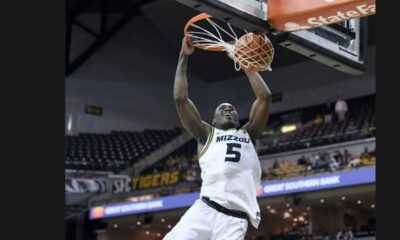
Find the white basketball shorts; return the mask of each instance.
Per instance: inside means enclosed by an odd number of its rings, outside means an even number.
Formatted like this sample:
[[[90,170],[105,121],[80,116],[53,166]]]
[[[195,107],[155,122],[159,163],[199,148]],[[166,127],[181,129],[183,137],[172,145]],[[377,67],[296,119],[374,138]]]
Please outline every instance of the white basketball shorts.
[[[162,240],[243,240],[247,231],[248,221],[244,219],[227,215],[216,210],[206,204],[202,200],[198,199],[195,202],[181,218],[179,222],[174,227]]]

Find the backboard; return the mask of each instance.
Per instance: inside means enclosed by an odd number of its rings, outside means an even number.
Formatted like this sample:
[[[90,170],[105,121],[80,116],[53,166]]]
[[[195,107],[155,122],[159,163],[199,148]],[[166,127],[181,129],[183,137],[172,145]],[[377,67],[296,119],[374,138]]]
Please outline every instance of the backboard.
[[[285,32],[273,27],[268,20],[268,1],[264,0],[175,0],[198,11],[207,13],[220,20],[227,22],[236,27],[252,32],[258,33],[267,31],[274,45],[279,45],[343,72],[354,75],[362,74],[366,69],[367,31],[367,17],[349,19],[328,25],[289,32]]]

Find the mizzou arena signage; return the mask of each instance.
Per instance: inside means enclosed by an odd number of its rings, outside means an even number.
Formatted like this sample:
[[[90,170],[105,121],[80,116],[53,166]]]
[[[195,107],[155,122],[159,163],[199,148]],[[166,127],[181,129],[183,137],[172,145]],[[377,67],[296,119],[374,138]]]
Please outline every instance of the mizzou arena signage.
[[[128,192],[133,191],[159,187],[173,185],[177,183],[181,180],[179,171],[173,171],[171,172],[165,172],[154,174],[129,178],[128,177],[122,178],[114,178],[113,183],[113,193],[115,194]]]

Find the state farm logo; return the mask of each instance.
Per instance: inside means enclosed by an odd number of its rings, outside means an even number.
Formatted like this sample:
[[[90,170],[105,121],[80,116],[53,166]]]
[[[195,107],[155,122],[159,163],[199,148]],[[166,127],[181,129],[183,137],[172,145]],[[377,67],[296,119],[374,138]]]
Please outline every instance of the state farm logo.
[[[288,22],[284,24],[285,28],[285,31],[295,31],[327,25],[347,20],[355,18],[358,18],[374,14],[376,13],[376,5],[374,4],[369,5],[363,4],[355,7],[356,8],[351,8],[345,11],[332,12],[332,15],[327,16],[309,17],[307,20],[307,22],[302,24],[294,22]],[[323,0],[326,2],[332,2],[336,0]],[[298,22],[304,22],[304,20],[300,21]]]
[[[357,18],[370,15],[375,14],[376,10],[376,6],[375,4],[371,5],[362,4],[357,6],[353,9],[350,9],[344,12],[340,11],[337,11],[335,15],[333,15],[325,17],[324,16],[314,17],[308,18],[307,22],[313,27],[317,27],[319,26],[331,24],[355,18]]]

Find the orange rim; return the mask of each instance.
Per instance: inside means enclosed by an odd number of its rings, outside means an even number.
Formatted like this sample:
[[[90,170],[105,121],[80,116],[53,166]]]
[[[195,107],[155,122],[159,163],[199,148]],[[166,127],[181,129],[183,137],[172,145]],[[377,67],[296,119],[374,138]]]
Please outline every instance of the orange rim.
[[[199,14],[190,19],[186,24],[184,28],[184,32],[185,36],[188,36],[187,33],[188,28],[194,23],[196,23],[196,22],[210,18],[212,18],[212,16],[206,13],[202,13],[200,14]],[[226,49],[222,46],[209,46],[202,44],[198,44],[194,46],[196,47],[204,50],[213,51],[223,51]]]

